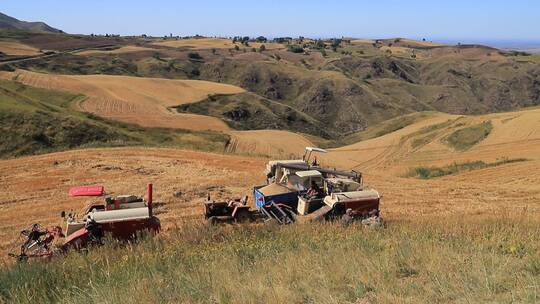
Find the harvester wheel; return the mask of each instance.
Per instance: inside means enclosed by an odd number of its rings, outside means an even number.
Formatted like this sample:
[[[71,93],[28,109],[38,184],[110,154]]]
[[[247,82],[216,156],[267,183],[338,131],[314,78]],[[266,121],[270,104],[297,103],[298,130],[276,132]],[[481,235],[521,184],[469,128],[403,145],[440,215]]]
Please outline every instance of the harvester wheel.
[[[207,219],[207,223],[212,226],[215,225],[217,225],[219,220],[218,219],[217,217],[213,216],[212,216]]]
[[[352,224],[354,220],[354,218],[348,214],[343,214],[341,218],[341,224],[344,226],[348,226]]]
[[[237,213],[235,218],[235,222],[240,223],[248,222],[252,220],[252,218],[250,212],[247,210],[242,210]]]

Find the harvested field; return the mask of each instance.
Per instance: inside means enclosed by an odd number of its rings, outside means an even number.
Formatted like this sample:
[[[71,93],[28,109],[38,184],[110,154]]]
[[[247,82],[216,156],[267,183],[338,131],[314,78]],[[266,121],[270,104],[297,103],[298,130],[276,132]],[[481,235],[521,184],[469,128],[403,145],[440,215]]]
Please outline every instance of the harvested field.
[[[322,158],[340,167],[359,168],[372,168],[390,170],[398,174],[418,164],[425,166],[434,165],[440,166],[449,164],[453,162],[482,161],[492,162],[502,158],[524,158],[534,160],[540,160],[540,108],[535,108],[515,112],[501,113],[478,116],[460,116],[445,114],[438,114],[386,135],[335,149]],[[447,137],[455,131],[479,124],[490,120],[493,126],[489,135],[466,151],[456,151],[446,143]]]
[[[426,41],[416,40],[410,39],[400,38],[399,44],[402,45],[404,45],[412,47],[419,47],[417,46],[424,47],[429,47],[446,46],[447,44],[436,42]]]
[[[273,43],[260,43],[252,42],[254,43],[249,43],[249,47],[244,46],[240,43],[234,44],[231,39],[211,38],[202,38],[198,39],[190,39],[168,40],[159,41],[152,43],[159,46],[165,46],[169,47],[180,48],[184,47],[194,49],[209,49],[214,48],[218,49],[223,48],[234,48],[237,44],[240,48],[250,48],[254,47],[258,49],[262,44],[264,44],[266,49],[281,49],[285,47],[281,44]]]
[[[44,74],[25,71],[9,72],[0,73],[0,77],[6,79],[14,79],[28,85],[42,88],[67,91],[87,95],[88,99],[79,104],[80,110],[93,113],[100,116],[125,122],[134,123],[147,127],[179,128],[197,130],[216,130],[221,131],[228,130],[227,125],[219,119],[207,116],[188,114],[178,114],[168,110],[168,107],[194,102],[204,99],[210,94],[233,94],[245,91],[235,86],[205,81],[191,80],[174,80],[120,76],[98,75],[77,76]]]
[[[131,46],[125,46],[112,50],[88,50],[76,53],[79,55],[84,55],[82,56],[90,55],[111,54],[120,54],[137,52],[148,51],[157,51],[154,49],[145,47],[135,46],[129,45]]]
[[[351,44],[356,45],[367,44],[371,44],[375,43],[375,40],[369,39],[352,39],[351,42]]]
[[[462,46],[445,46],[428,49],[429,57],[439,59],[451,57],[452,58],[457,58],[469,60],[506,60],[506,57],[500,54],[498,50],[483,46],[473,46],[466,45]]]
[[[88,98],[78,104],[78,110],[93,113],[99,116],[125,122],[138,124],[144,127],[155,127],[222,131],[233,134],[229,150],[232,153],[256,155],[288,157],[294,155],[302,154],[305,147],[313,145],[310,141],[302,136],[289,131],[269,130],[245,131],[231,131],[227,125],[221,119],[209,116],[193,114],[177,113],[167,108],[206,99],[209,94],[232,94],[244,92],[241,88],[235,86],[205,81],[191,80],[176,80],[145,78],[122,76],[94,75],[77,76],[44,74],[26,71],[11,72],[0,72],[0,78],[9,79],[16,77],[17,81],[35,87],[67,91],[85,94]]]
[[[0,190],[7,194],[0,199],[0,250],[3,256],[11,239],[29,222],[41,222],[48,225],[61,223],[59,215],[61,210],[79,210],[90,200],[82,198],[70,198],[67,194],[68,188],[76,185],[103,184],[107,192],[113,194],[145,194],[146,183],[153,182],[155,186],[155,201],[164,205],[158,208],[158,214],[167,227],[180,223],[184,220],[199,219],[202,209],[192,207],[199,207],[200,201],[209,191],[214,195],[239,195],[248,192],[251,184],[263,182],[264,178],[259,172],[263,163],[261,159],[183,151],[172,149],[119,149],[75,151],[51,154],[35,157],[14,159],[0,162]],[[8,173],[7,168],[13,170]]]
[[[34,47],[17,42],[5,41],[0,41],[0,52],[8,55],[19,56],[28,56],[39,55],[40,53],[39,49],[35,48]]]
[[[303,136],[292,132],[275,130],[255,130],[253,131],[237,131],[231,132],[231,141],[228,147],[227,151],[231,153],[278,157],[285,158],[297,158],[303,154],[306,146],[314,146],[311,142]]]
[[[251,193],[252,186],[262,184],[264,180],[262,170],[267,159],[167,149],[123,148],[82,150],[0,161],[0,191],[4,194],[0,200],[0,253],[4,254],[19,230],[36,221],[46,225],[60,224],[61,220],[58,216],[61,210],[80,210],[88,200],[68,197],[67,192],[70,187],[80,185],[103,184],[109,194],[144,194],[146,183],[152,182],[155,186],[155,201],[159,203],[156,212],[161,219],[166,233],[169,229],[186,222],[196,223],[202,220],[201,203],[209,191],[215,197],[237,197]],[[540,175],[536,174],[540,169],[540,160],[515,163],[429,180],[401,178],[389,173],[393,170],[368,169],[364,171],[366,183],[375,188],[384,196],[382,206],[384,217],[390,221],[414,217],[420,218],[424,217],[469,216],[505,214],[510,207],[516,214],[523,210],[534,213],[540,212]]]

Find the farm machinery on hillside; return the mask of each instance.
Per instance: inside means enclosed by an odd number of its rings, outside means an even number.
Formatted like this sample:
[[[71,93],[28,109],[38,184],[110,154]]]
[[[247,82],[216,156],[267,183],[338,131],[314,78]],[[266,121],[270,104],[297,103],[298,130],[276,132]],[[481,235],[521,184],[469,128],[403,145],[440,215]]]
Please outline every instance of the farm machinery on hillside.
[[[261,220],[283,224],[339,219],[347,224],[355,220],[359,220],[368,225],[381,225],[379,205],[381,197],[377,191],[364,188],[362,173],[354,171],[343,171],[321,166],[316,159],[310,160],[312,153],[327,153],[323,149],[307,147],[303,158],[296,160],[277,160],[268,162],[265,170],[266,184],[253,187],[254,209],[248,204],[248,196],[230,201],[215,201],[208,197],[204,204],[204,216],[210,223],[229,222],[241,223]],[[68,215],[63,211],[61,215],[66,222],[65,230],[58,226],[44,230],[37,223],[20,232],[18,243],[10,255],[20,261],[25,261],[31,258],[50,257],[67,251],[72,248],[79,249],[94,245],[102,245],[106,235],[114,240],[127,241],[135,239],[137,235],[143,232],[158,233],[161,228],[160,220],[153,215],[152,184],[148,184],[146,199],[132,195],[106,196],[103,186],[85,186],[70,188],[69,195],[73,197],[101,197],[102,201],[89,203],[80,213],[81,217],[71,211]]]
[[[276,222],[280,224],[291,224],[297,222],[308,222],[320,220],[332,220],[339,219],[348,224],[354,220],[363,220],[365,224],[381,224],[379,205],[380,201],[380,195],[376,190],[364,188],[361,173],[354,171],[344,171],[321,167],[317,162],[316,157],[310,164],[310,157],[313,152],[326,153],[323,149],[308,147],[302,160],[281,160],[268,162],[265,172],[267,183],[253,188],[254,205],[257,209],[251,209],[247,203],[247,198],[225,202],[216,202],[209,198],[204,202],[205,210],[205,218],[212,224],[219,222],[243,222],[263,219]]]
[[[10,256],[16,258],[20,261],[24,261],[30,258],[38,258],[49,257],[66,251],[72,248],[79,249],[89,246],[103,244],[104,236],[109,236],[113,239],[121,241],[133,240],[139,234],[146,231],[153,233],[159,232],[161,227],[159,219],[153,215],[153,204],[152,200],[153,190],[152,184],[149,184],[147,190],[147,200],[133,195],[122,195],[114,197],[104,195],[104,186],[87,186],[70,188],[69,195],[73,197],[103,197],[103,202],[90,202],[81,212],[82,216],[78,217],[75,213],[66,214],[63,210],[61,215],[66,221],[65,233],[59,225],[48,229],[42,229],[39,224],[34,224],[21,232],[18,240],[21,244],[17,253],[9,253]]]

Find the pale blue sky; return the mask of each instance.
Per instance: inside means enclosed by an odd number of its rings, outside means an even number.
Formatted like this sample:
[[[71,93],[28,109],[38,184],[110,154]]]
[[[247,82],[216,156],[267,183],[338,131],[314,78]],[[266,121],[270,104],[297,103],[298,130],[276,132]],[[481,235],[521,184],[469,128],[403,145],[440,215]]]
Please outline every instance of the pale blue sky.
[[[159,36],[171,33],[175,35],[189,35],[193,34],[227,36],[235,35],[296,36],[300,35],[314,37],[350,36],[371,38],[390,37],[426,38],[430,40],[449,40],[467,42],[496,41],[540,41],[540,0],[448,0],[444,1],[410,0],[332,1],[310,0],[239,1],[198,0],[186,1],[94,0],[88,1],[66,0],[0,0],[0,12],[28,21],[44,21],[69,33],[111,33],[130,35],[144,33]]]

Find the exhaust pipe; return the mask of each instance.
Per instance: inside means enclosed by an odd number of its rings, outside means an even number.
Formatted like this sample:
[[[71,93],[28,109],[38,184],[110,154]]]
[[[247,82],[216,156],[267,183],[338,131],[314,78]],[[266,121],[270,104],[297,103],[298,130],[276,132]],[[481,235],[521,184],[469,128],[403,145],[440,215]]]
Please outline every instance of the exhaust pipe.
[[[150,218],[151,217],[153,216],[153,204],[152,200],[153,190],[153,184],[149,183],[147,187],[147,204]]]

